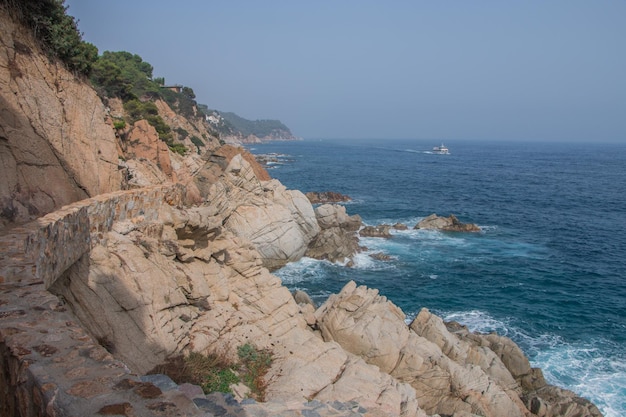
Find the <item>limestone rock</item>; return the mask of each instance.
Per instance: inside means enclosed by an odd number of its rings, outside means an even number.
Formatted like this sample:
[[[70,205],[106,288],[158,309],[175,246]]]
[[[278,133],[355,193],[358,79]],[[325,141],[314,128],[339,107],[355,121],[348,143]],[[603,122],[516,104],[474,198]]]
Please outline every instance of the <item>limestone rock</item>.
[[[344,262],[352,257],[359,251],[358,238],[355,233],[361,227],[361,219],[359,215],[348,216],[345,207],[338,205],[324,204],[315,209],[316,218],[321,230],[311,243],[305,255],[311,257],[318,259],[327,259],[333,262]]]
[[[481,230],[477,225],[461,223],[452,213],[449,217],[440,217],[435,214],[431,214],[419,222],[413,229],[420,229],[439,230],[457,232],[477,232]]]

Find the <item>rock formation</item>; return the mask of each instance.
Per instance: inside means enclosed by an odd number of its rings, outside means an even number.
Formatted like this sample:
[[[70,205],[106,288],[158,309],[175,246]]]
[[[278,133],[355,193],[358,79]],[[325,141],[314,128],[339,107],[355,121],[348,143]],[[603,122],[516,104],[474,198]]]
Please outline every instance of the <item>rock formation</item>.
[[[317,324],[325,341],[335,341],[348,351],[363,358],[399,380],[410,384],[415,390],[420,407],[428,414],[459,416],[471,415],[492,416],[528,416],[532,415],[551,416],[563,415],[574,416],[601,416],[598,410],[584,399],[574,400],[566,394],[561,393],[553,396],[548,393],[563,391],[555,387],[548,388],[537,370],[532,370],[527,360],[516,345],[501,336],[471,334],[465,328],[452,334],[441,319],[424,308],[407,328],[403,312],[375,290],[349,282],[338,295],[332,295],[316,312]]]
[[[359,215],[348,216],[345,207],[338,205],[325,204],[315,208],[315,213],[320,229],[321,229],[310,244],[305,256],[307,256],[318,259],[326,259],[332,262],[347,262],[359,251],[358,238],[356,234],[362,223]]]
[[[347,202],[351,201],[351,197],[336,192],[329,191],[325,192],[308,192],[305,194],[312,204],[323,204],[334,203]]]
[[[356,401],[363,406],[383,410],[393,415],[413,416],[424,415],[418,409],[413,390],[331,342],[325,342],[310,330],[292,295],[262,264],[263,257],[248,240],[236,236],[223,224],[222,213],[213,205],[181,209],[164,206],[158,221],[146,221],[138,217],[114,223],[112,228],[90,252],[64,274],[50,289],[64,300],[92,335],[132,369],[141,373],[153,368],[169,356],[181,352],[233,352],[234,348],[248,342],[273,351],[274,363],[267,378],[270,382],[267,394],[269,401],[305,401],[312,398],[322,401]]]
[[[127,157],[137,160],[145,160],[155,164],[158,169],[170,180],[174,180],[170,154],[167,144],[160,139],[156,130],[145,120],[139,120],[133,125],[128,134],[128,147],[126,153]]]
[[[320,231],[311,205],[301,192],[287,189],[277,180],[261,182],[255,175],[251,166],[239,153],[231,161],[220,180],[210,187],[206,198],[224,218],[224,227],[236,235],[249,239],[261,254],[263,265],[270,269],[274,269],[301,258],[304,254],[309,243]]]
[[[419,222],[414,228],[415,229],[441,230],[455,232],[477,232],[481,230],[476,224],[469,224],[461,223],[452,213],[448,218],[440,217],[435,214],[431,214]]]
[[[391,238],[392,236],[390,232],[392,226],[386,225],[380,225],[376,226],[366,226],[358,232],[361,237],[372,237],[387,238]]]
[[[105,106],[92,88],[77,78],[59,64],[51,63],[46,56],[40,53],[36,43],[23,27],[14,23],[4,11],[0,10],[0,176],[0,230],[10,223],[23,223],[43,215],[73,201],[120,189],[123,180],[118,170],[118,157],[114,130],[105,123],[107,116]]]

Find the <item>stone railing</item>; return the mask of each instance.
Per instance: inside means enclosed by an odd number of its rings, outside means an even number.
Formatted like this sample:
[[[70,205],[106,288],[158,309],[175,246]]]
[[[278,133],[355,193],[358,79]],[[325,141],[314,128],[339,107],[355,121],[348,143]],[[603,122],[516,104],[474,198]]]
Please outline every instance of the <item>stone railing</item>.
[[[10,233],[0,237],[0,283],[9,283],[19,285],[31,285],[38,282],[43,282],[47,290],[60,275],[91,249],[92,245],[98,243],[105,233],[111,230],[113,222],[140,217],[145,220],[152,221],[157,219],[160,207],[164,204],[175,205],[183,204],[184,186],[177,184],[168,184],[127,191],[121,191],[103,195],[73,203],[23,226],[11,229]]]

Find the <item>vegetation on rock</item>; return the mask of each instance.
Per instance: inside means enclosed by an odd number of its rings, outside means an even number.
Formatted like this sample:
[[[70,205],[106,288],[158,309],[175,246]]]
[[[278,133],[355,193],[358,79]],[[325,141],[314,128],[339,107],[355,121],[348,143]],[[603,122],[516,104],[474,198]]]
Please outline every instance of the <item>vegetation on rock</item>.
[[[76,20],[66,13],[68,7],[64,5],[64,0],[0,0],[0,4],[5,5],[10,13],[23,24],[30,29],[42,48],[50,57],[59,59],[71,70],[87,76],[91,71],[93,65],[98,59],[98,50],[94,45],[83,41],[82,36],[78,30]]]
[[[232,362],[226,355],[214,354],[204,355],[194,352],[185,357],[179,356],[168,359],[166,363],[154,369],[151,373],[164,373],[177,383],[190,383],[201,386],[206,394],[214,392],[232,393],[231,386],[241,382],[249,388],[251,396],[259,401],[264,401],[267,383],[263,380],[272,363],[272,354],[268,351],[259,349],[251,344],[247,343],[238,347],[238,362]]]

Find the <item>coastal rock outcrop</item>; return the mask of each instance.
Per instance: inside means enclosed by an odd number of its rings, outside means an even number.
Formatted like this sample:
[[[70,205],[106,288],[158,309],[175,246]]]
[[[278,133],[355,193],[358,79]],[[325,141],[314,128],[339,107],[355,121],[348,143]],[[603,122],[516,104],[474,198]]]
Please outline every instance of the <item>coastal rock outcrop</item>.
[[[519,347],[510,338],[493,333],[488,334],[472,333],[466,327],[455,322],[445,324],[446,329],[465,344],[470,351],[477,349],[491,351],[499,358],[519,387],[520,397],[527,409],[535,415],[542,417],[570,416],[575,417],[602,417],[601,413],[594,404],[570,391],[548,384],[545,380],[540,368],[532,368],[528,359]],[[434,334],[447,334],[438,322],[442,320],[429,318],[424,321],[437,322],[435,326],[427,325],[423,326],[415,323],[415,327],[424,329],[436,327],[440,329],[434,332],[426,330],[429,334],[433,335],[435,339],[442,340],[441,336],[434,336]],[[505,375],[501,368],[498,373]]]
[[[339,193],[330,191],[324,192],[308,192],[305,194],[312,204],[325,204],[334,203],[347,202],[351,201],[351,197]]]
[[[81,200],[2,236],[0,264],[0,414],[15,415],[137,415],[208,415],[227,410],[203,401],[192,401],[177,389],[162,389],[140,378],[172,356],[193,352],[222,354],[235,359],[238,346],[249,343],[272,352],[273,360],[267,378],[266,403],[247,404],[255,415],[276,415],[275,410],[304,410],[299,415],[316,416],[315,401],[331,404],[346,415],[426,417],[426,412],[459,417],[471,415],[531,417],[526,407],[539,417],[598,415],[593,405],[564,390],[546,385],[539,370],[533,370],[513,342],[493,335],[476,335],[444,322],[424,309],[408,328],[403,312],[375,291],[351,283],[316,310],[301,293],[294,297],[270,271],[307,253],[326,259],[345,261],[359,249],[356,233],[361,226],[360,216],[348,216],[343,206],[323,205],[314,210],[303,193],[287,189],[267,174],[248,153],[233,147],[217,148],[216,140],[206,141],[207,152],[183,157],[168,151],[146,123],[138,123],[130,144],[117,141],[110,117],[94,90],[37,51],[37,44],[0,9],[0,173],[6,181],[0,182],[0,228],[40,216],[70,202]],[[171,126],[192,131],[164,102],[156,103]],[[143,188],[172,178],[185,183]],[[142,188],[107,194],[125,185]],[[135,159],[118,160],[130,148]],[[123,167],[133,178],[122,179]]]
[[[399,380],[410,384],[415,389],[419,405],[426,413],[455,416],[475,415],[494,416],[527,416],[534,415],[549,416],[564,415],[581,416],[585,415],[600,416],[594,406],[580,398],[574,400],[570,393],[565,393],[553,387],[544,391],[545,395],[541,396],[542,388],[529,394],[528,388],[536,385],[546,387],[545,383],[535,370],[531,370],[527,360],[516,345],[509,340],[495,335],[476,335],[463,330],[461,338],[447,329],[442,319],[423,309],[407,328],[404,313],[375,290],[349,282],[338,295],[333,295],[315,312],[320,331],[325,341],[335,341],[348,351],[363,358]]]
[[[232,159],[220,180],[211,186],[206,199],[223,215],[225,228],[234,234],[249,239],[259,252],[264,266],[270,269],[275,269],[284,265],[288,262],[300,259],[304,254],[309,243],[320,231],[311,205],[301,191],[289,190],[276,180],[260,182],[250,164],[238,153]]]
[[[361,237],[372,237],[387,238],[391,238],[392,236],[390,232],[392,227],[388,225],[380,225],[376,226],[366,226],[358,232]]]
[[[346,213],[345,207],[339,205],[325,204],[315,208],[315,213],[317,221],[321,230],[319,232],[311,242],[306,252],[306,256],[318,259],[326,259],[332,262],[346,262],[359,251],[358,238],[356,234],[362,223],[360,216],[356,215],[350,216]]]
[[[221,215],[209,206],[180,209],[168,206],[162,208],[158,220],[147,221],[140,216],[113,223],[111,231],[100,237],[100,243],[57,280],[51,290],[60,297],[97,340],[136,372],[143,373],[162,363],[168,356],[185,352],[217,352],[235,355],[236,347],[248,342],[273,352],[273,366],[266,377],[269,382],[266,394],[269,401],[304,401],[308,400],[354,402],[393,415],[410,417],[425,416],[418,408],[415,393],[410,387],[342,349],[337,343],[324,341],[311,330],[292,295],[261,263],[261,257],[253,245],[244,238],[235,236],[222,224]]]
[[[449,217],[440,217],[435,214],[431,214],[416,224],[415,229],[441,230],[455,232],[477,232],[481,230],[480,227],[474,224],[460,222],[452,213]]]

